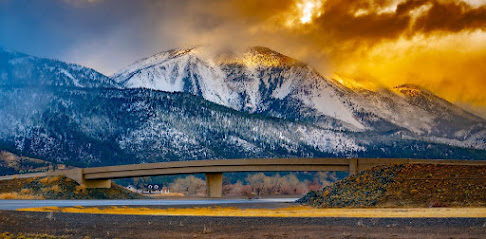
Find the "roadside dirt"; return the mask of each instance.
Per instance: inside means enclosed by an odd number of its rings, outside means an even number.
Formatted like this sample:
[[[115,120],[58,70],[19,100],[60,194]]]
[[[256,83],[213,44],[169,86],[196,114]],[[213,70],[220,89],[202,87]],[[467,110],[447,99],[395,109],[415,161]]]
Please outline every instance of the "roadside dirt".
[[[311,192],[298,200],[301,203],[319,207],[441,207],[486,207],[486,166],[412,164],[406,165],[379,166],[339,181],[317,192]]]
[[[442,219],[426,218],[397,219],[389,218],[380,219],[358,218],[277,218],[199,217],[149,216],[125,215],[105,215],[6,211],[0,211],[0,232],[21,233],[38,233],[61,236],[69,238],[226,238],[366,238],[483,238],[486,233],[486,219],[472,218],[463,219],[457,218],[446,218]]]

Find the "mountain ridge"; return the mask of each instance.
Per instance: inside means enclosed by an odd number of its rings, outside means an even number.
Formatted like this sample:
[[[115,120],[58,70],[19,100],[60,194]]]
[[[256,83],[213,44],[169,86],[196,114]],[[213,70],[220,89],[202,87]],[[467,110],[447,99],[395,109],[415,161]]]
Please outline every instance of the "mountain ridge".
[[[241,52],[234,52],[217,55],[198,53],[198,48],[190,48],[186,50],[176,50],[185,53],[171,58],[166,58],[152,65],[133,69],[133,65],[123,72],[134,72],[130,78],[123,78],[121,74],[115,74],[113,78],[127,88],[146,88],[172,92],[184,92],[202,97],[210,101],[241,111],[307,122],[329,129],[339,129],[347,131],[359,131],[380,130],[384,124],[388,128],[394,125],[396,129],[407,129],[421,137],[427,137],[431,140],[439,140],[443,143],[446,138],[451,138],[456,145],[461,141],[471,139],[471,142],[462,145],[474,145],[473,147],[485,148],[486,133],[475,130],[475,135],[467,135],[463,133],[475,128],[485,128],[486,121],[420,87],[409,84],[400,85],[391,89],[376,91],[361,89],[352,89],[331,79],[322,76],[310,67],[299,61],[264,47],[254,47]],[[208,85],[218,85],[219,90],[209,89]],[[170,72],[164,71],[171,67],[179,70]],[[202,70],[212,74],[201,74]],[[159,53],[154,56],[161,56],[165,53]],[[150,62],[150,57],[143,60]],[[172,85],[167,84],[169,78]]]
[[[96,87],[119,88],[120,86],[110,78],[100,73],[93,69],[76,64],[63,62],[59,60],[35,57],[27,54],[3,48],[0,48],[0,85],[5,86],[51,86],[92,88]]]
[[[51,60],[33,57],[25,63],[9,53],[0,53],[0,62],[7,63],[0,67],[0,76],[10,74],[0,80],[0,95],[0,149],[76,166],[92,166],[199,159],[285,157],[384,157],[481,159],[485,157],[486,127],[484,122],[453,107],[440,98],[421,91],[409,98],[406,89],[418,91],[411,86],[401,86],[405,94],[392,89],[377,91],[351,89],[321,76],[310,67],[266,48],[258,48],[244,56],[232,56],[241,63],[222,61],[221,66],[215,61],[200,57],[212,56],[208,53],[202,53],[198,56],[181,51],[159,53],[157,59],[145,58],[127,70],[125,76],[135,72],[133,79],[156,83],[148,86],[178,86],[175,91],[138,86],[124,86],[91,69]],[[59,73],[63,68],[83,85],[75,85],[71,78]],[[265,64],[244,66],[245,59],[258,63],[263,58]],[[21,72],[23,67],[36,70],[28,74],[11,74],[11,72]],[[433,112],[434,104],[446,108]],[[270,54],[267,59],[259,54]],[[12,58],[15,64],[10,70]],[[352,122],[349,117],[359,123]]]

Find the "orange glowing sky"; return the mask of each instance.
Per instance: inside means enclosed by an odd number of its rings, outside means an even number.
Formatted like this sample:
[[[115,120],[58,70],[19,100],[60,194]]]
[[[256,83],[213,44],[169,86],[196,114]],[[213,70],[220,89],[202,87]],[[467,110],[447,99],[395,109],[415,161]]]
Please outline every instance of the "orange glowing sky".
[[[212,45],[225,48],[244,48],[257,45],[268,47],[309,64],[326,76],[335,78],[347,85],[357,85],[370,88],[394,86],[405,83],[414,83],[424,87],[452,102],[462,105],[486,117],[486,0],[254,0],[76,0],[47,0],[40,3],[24,0],[0,0],[0,25],[0,45],[36,55],[53,57],[90,66],[108,75],[143,57],[172,48],[200,45]]]
[[[485,1],[407,1],[403,0],[385,1],[351,1],[356,4],[343,8],[348,11],[338,20],[356,22],[357,34],[331,28],[327,33],[325,29],[318,29],[320,25],[327,25],[321,21],[328,21],[325,16],[327,3],[333,8],[331,1],[319,0],[303,0],[295,2],[294,10],[283,14],[287,17],[286,26],[297,31],[319,32],[315,40],[322,41],[319,48],[323,55],[330,56],[326,65],[314,65],[326,74],[336,78],[344,84],[374,89],[381,86],[392,87],[402,83],[413,83],[426,87],[448,100],[471,107],[486,106],[486,31],[485,33],[486,21]],[[336,43],[332,40],[333,30],[341,41]],[[338,25],[348,26],[353,29],[348,23],[334,23]],[[366,18],[375,23],[369,26],[366,22]],[[330,21],[336,20],[330,17]]]
[[[329,0],[292,0],[286,5],[278,1],[281,6],[268,15],[260,10],[251,11],[258,8],[258,3],[252,1],[243,3],[241,19],[252,18],[252,23],[248,30],[255,38],[247,41],[258,43],[262,38],[277,50],[307,62],[327,76],[333,77],[348,85],[355,85],[372,89],[379,87],[391,87],[405,83],[418,84],[451,101],[484,115],[486,104],[486,12],[486,0],[461,0],[449,1],[435,0],[431,1],[419,0],[353,0],[349,1]]]

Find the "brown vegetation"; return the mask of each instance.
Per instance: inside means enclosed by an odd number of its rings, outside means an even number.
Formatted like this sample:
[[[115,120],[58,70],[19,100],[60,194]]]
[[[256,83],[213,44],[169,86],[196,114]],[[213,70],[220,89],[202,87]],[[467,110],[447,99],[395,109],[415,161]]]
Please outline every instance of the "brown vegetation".
[[[450,206],[486,206],[486,166],[470,166],[448,165],[406,165],[396,176],[393,183],[390,185],[384,195],[378,200],[378,204],[386,206],[388,204],[404,206],[449,207]]]
[[[24,179],[17,179],[6,181],[0,181],[0,199],[128,199],[143,198],[143,196],[133,192],[131,192],[120,186],[112,184],[112,188],[106,189],[87,189],[84,185],[80,185],[76,182],[64,176],[56,176],[54,177],[48,177]]]
[[[182,178],[177,178],[174,182],[170,184],[171,191],[188,195],[204,196],[206,193],[206,185],[205,181],[192,175]]]
[[[15,192],[12,192],[8,193],[1,193],[0,195],[0,199],[24,199],[22,200],[29,199],[45,199],[44,197],[40,195],[36,195],[28,193],[24,193],[20,192],[21,193]]]
[[[300,181],[295,174],[290,174],[283,176],[279,174],[272,176],[268,176],[263,173],[250,174],[245,178],[244,183],[240,180],[233,184],[223,179],[223,195],[233,197],[256,197],[282,195],[302,195],[312,190],[318,190],[326,186],[330,185],[332,181],[336,180],[336,177],[334,173],[324,172],[317,173],[313,181]],[[192,196],[204,196],[206,193],[206,185],[204,180],[191,175],[186,177],[177,179],[172,183],[170,185],[171,192]]]
[[[22,156],[17,155],[7,151],[0,150],[0,175],[23,173],[41,172],[55,169],[64,169],[67,167],[62,164],[54,164],[50,162],[44,160]]]
[[[486,166],[449,165],[415,164],[403,165],[379,166],[342,180],[317,192],[312,192],[301,198],[299,202],[321,207],[464,207],[486,207]]]
[[[41,233],[15,233],[17,234],[6,232],[2,232],[4,233],[0,233],[0,238],[7,239],[55,239],[70,238],[66,236],[57,236]]]

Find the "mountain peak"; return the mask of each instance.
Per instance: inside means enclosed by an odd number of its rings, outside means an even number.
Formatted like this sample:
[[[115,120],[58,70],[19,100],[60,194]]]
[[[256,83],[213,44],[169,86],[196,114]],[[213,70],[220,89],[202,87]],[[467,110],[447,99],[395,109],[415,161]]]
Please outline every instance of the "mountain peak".
[[[167,61],[177,59],[182,57],[191,56],[211,64],[215,63],[222,65],[234,64],[247,66],[248,67],[280,67],[301,66],[305,66],[305,64],[297,60],[266,47],[258,46],[250,47],[243,51],[235,50],[220,50],[205,46],[194,46],[196,47],[182,48],[177,48],[161,52],[149,57],[141,59],[135,62],[122,71],[113,75],[113,78],[118,78],[120,74],[141,69],[150,67],[161,64]]]
[[[431,95],[435,96],[435,95],[426,89],[420,86],[413,84],[403,84],[401,85],[400,85],[393,87],[393,91],[394,90],[399,93],[409,97],[416,97],[422,95]]]
[[[249,48],[242,52],[234,51],[230,53],[219,55],[217,62],[220,64],[232,64],[243,65],[251,68],[258,67],[282,67],[301,66],[305,66],[305,64],[300,62],[297,60],[288,56],[282,54],[269,48],[260,46],[255,46]]]
[[[454,118],[461,117],[462,119],[461,121],[465,124],[466,120],[470,122],[485,122],[482,118],[476,116],[470,113],[448,101],[438,96],[424,88],[420,86],[412,84],[404,84],[394,87],[393,89],[400,94],[406,96],[411,103],[429,112],[432,112],[440,118],[449,120]]]
[[[403,84],[393,87],[396,89],[404,88],[413,89],[420,90],[424,90],[426,89],[418,85],[410,83],[405,83],[407,84]]]
[[[261,46],[253,46],[255,47],[251,47],[246,50],[246,53],[256,54],[268,56],[271,56],[279,58],[286,58],[293,59],[280,53],[269,48]]]

